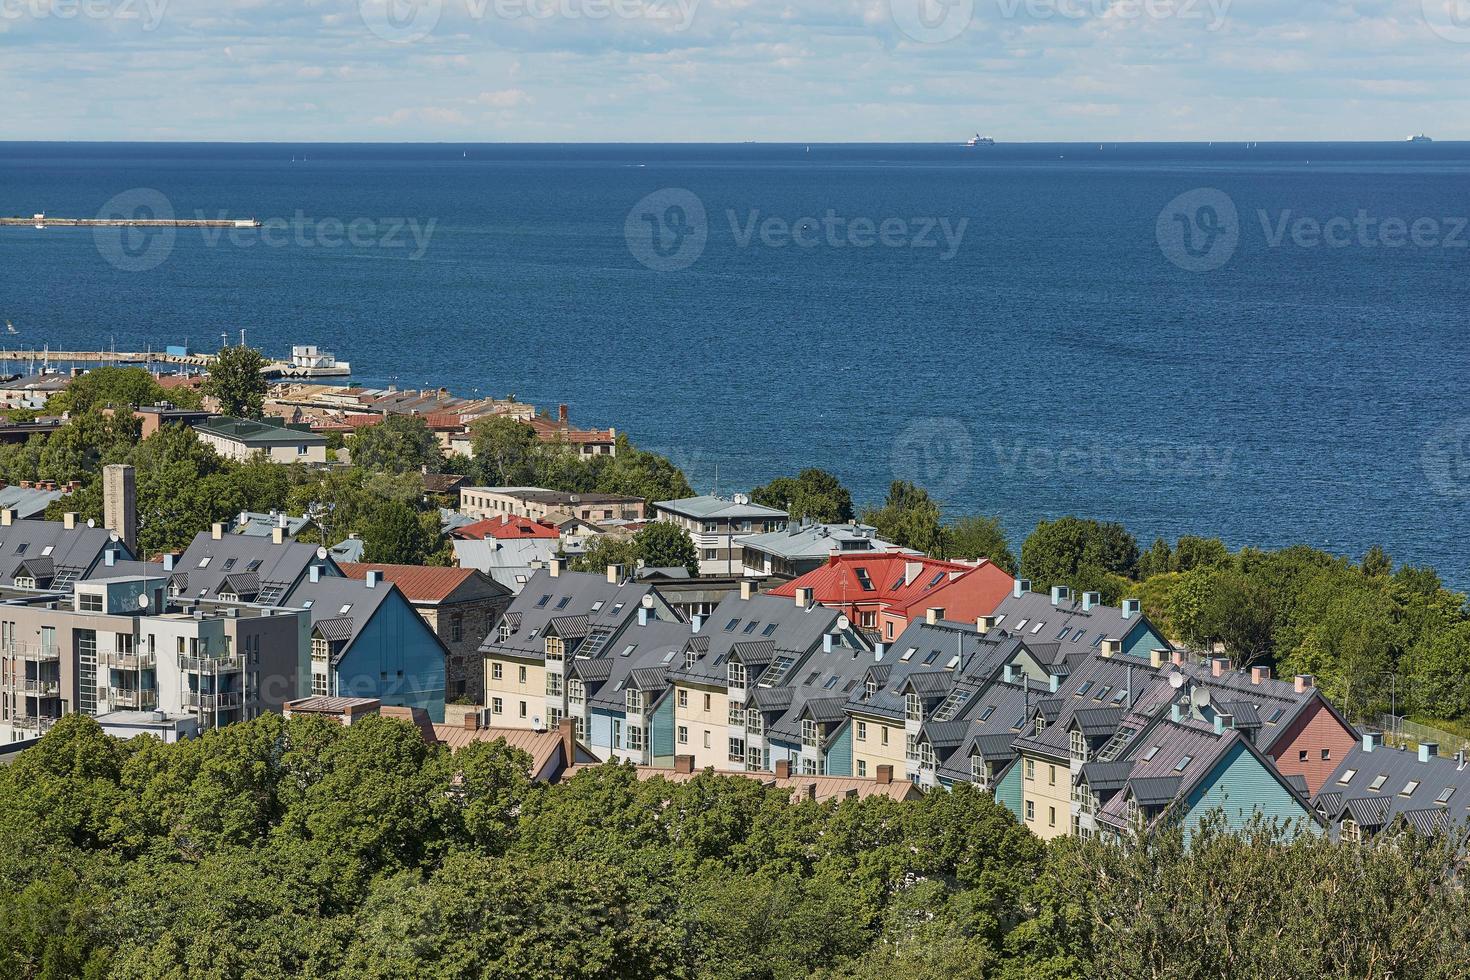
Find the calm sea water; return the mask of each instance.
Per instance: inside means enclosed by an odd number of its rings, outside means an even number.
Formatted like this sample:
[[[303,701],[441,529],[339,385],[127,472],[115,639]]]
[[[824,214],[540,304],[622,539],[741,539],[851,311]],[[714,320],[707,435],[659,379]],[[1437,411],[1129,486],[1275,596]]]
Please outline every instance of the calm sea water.
[[[952,513],[998,513],[1017,541],[1039,519],[1075,513],[1122,521],[1142,539],[1216,533],[1233,545],[1305,543],[1356,556],[1380,542],[1402,561],[1434,564],[1457,585],[1470,588],[1470,403],[1465,395],[1470,287],[1470,144],[878,146],[597,146],[54,144],[0,143],[0,214],[95,217],[117,196],[124,211],[277,219],[290,229],[173,235],[0,228],[0,317],[17,325],[9,346],[126,349],[182,343],[210,351],[224,332],[280,353],[294,343],[318,343],[355,363],[359,382],[515,395],[544,406],[569,403],[575,423],[615,425],[678,461],[701,489],[737,490],[810,464],[833,469],[866,501],[899,476],[934,487]]]

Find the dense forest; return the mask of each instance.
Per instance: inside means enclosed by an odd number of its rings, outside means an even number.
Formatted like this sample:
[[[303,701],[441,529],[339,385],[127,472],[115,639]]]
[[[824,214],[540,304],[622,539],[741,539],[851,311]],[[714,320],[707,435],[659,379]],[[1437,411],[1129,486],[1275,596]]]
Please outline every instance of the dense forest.
[[[984,793],[966,785],[901,804],[885,797],[797,803],[754,780],[705,774],[689,782],[639,781],[629,767],[601,765],[554,786],[528,782],[525,756],[500,742],[474,745],[451,756],[404,722],[374,717],[347,729],[316,718],[269,716],[178,744],[111,740],[90,717],[70,716],[0,774],[0,976],[18,978],[520,978],[546,980],[577,978],[928,978],[1463,977],[1470,950],[1470,901],[1451,872],[1454,842],[1406,838],[1363,848],[1261,826],[1239,838],[1208,829],[1186,851],[1177,833],[1163,832],[1130,849],[1068,839],[1044,845]]]

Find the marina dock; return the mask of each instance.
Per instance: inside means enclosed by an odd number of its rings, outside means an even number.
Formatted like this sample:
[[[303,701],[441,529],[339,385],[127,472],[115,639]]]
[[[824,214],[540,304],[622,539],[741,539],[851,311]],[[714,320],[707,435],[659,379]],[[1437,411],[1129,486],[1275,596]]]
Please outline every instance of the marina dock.
[[[24,362],[31,373],[36,373],[38,368],[62,364],[100,366],[143,366],[164,365],[207,370],[218,359],[216,354],[158,351],[135,352],[109,351],[83,351],[0,349],[0,363]],[[269,361],[262,371],[263,375],[274,378],[306,378],[347,377],[351,375],[351,365],[313,346],[294,347],[291,359]]]

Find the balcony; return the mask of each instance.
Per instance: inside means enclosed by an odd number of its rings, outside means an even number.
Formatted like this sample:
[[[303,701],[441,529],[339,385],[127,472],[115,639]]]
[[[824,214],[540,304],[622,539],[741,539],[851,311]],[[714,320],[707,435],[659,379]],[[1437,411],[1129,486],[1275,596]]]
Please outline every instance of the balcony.
[[[98,695],[100,700],[105,700],[114,708],[127,708],[143,710],[156,708],[158,701],[158,695],[157,690],[130,688],[99,688]]]
[[[206,712],[212,712],[229,710],[241,707],[243,700],[241,692],[202,693],[198,692],[185,692],[183,696],[183,703],[186,708],[196,708]]]
[[[243,670],[245,665],[243,658],[236,656],[208,657],[197,657],[179,653],[178,658],[179,669],[183,671],[204,674],[213,674]]]
[[[11,719],[11,724],[14,729],[25,731],[33,731],[39,734],[44,734],[60,719],[56,717],[27,715],[29,716],[18,716]]]
[[[101,665],[111,668],[127,670],[153,669],[156,665],[156,653],[136,652],[128,653],[112,651],[100,654]]]
[[[15,643],[7,645],[0,646],[0,655],[4,657],[41,663],[60,662],[61,652],[59,647],[25,643]]]
[[[58,697],[60,693],[60,685],[59,680],[38,679],[26,679],[15,684],[14,688],[28,696],[45,697]]]

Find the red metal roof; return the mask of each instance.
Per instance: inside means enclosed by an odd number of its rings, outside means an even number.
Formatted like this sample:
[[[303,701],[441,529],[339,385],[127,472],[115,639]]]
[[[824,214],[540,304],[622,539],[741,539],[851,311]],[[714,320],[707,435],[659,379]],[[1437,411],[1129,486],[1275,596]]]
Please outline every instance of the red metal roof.
[[[875,604],[904,617],[934,607],[945,607],[947,618],[956,622],[990,614],[1012,591],[1014,579],[987,560],[972,564],[894,553],[833,556],[825,566],[770,591],[769,594],[794,598],[798,589],[811,588],[816,602],[824,605]]]
[[[503,515],[499,517],[482,520],[453,531],[452,536],[466,540],[555,539],[559,538],[559,530],[554,526],[519,516]]]
[[[374,570],[381,571],[383,579],[396,585],[411,602],[439,602],[447,598],[477,572],[472,568],[453,568],[376,564],[340,563],[339,567],[346,576],[357,579],[366,579],[368,572]]]

